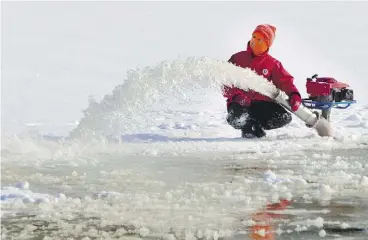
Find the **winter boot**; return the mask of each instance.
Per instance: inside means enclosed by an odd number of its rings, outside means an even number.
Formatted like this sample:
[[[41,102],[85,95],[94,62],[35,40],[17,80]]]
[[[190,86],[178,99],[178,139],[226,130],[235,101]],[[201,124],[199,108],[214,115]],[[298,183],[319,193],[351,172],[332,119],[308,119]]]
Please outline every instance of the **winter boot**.
[[[248,124],[242,129],[241,130],[242,135],[241,133],[242,138],[261,138],[267,135],[266,134],[266,133],[259,124],[255,123],[251,124]]]

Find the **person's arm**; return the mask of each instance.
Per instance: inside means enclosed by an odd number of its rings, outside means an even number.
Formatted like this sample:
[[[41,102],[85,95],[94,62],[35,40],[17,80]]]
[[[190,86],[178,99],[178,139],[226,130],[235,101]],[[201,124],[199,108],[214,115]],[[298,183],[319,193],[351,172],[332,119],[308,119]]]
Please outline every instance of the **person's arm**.
[[[286,70],[280,62],[276,62],[275,66],[272,73],[272,80],[275,86],[279,89],[285,92],[289,97],[289,102],[292,111],[296,111],[299,107],[300,106],[302,101],[301,96],[299,91],[296,87],[293,82],[294,81],[294,77]]]
[[[233,54],[228,61],[230,63],[235,64],[235,59],[233,58],[235,58]]]
[[[286,70],[280,62],[276,62],[275,66],[272,73],[272,80],[275,86],[286,93],[288,95],[295,93],[300,95],[299,91],[296,87],[293,82],[294,81],[294,77]]]

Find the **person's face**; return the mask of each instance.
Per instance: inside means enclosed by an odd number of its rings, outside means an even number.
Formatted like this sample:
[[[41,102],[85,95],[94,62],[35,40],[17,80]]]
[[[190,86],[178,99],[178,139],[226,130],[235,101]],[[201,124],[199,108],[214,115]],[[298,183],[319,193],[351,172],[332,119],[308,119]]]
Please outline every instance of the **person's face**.
[[[255,55],[259,55],[267,51],[268,47],[264,37],[263,34],[259,33],[260,32],[256,32],[252,34],[252,38],[250,42],[250,46],[252,50]]]

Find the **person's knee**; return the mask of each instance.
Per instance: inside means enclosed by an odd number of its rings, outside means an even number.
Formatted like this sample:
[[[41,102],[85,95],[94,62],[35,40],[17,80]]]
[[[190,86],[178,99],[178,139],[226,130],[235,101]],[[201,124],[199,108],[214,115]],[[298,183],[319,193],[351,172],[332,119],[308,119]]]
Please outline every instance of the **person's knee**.
[[[246,108],[243,107],[236,103],[231,103],[228,109],[228,113],[226,119],[228,124],[234,128],[237,129],[242,129],[246,124],[249,118],[249,115]]]
[[[290,123],[291,123],[292,119],[292,115],[288,112],[285,112],[283,115],[284,121],[284,125],[286,125]]]
[[[226,119],[229,125],[236,129],[242,129],[246,125],[248,120],[249,120],[249,116],[248,113],[244,113],[239,116],[239,115],[232,114],[232,113],[230,110]]]
[[[281,114],[280,123],[281,127],[282,127],[288,124],[292,121],[292,115],[288,112],[283,113]]]
[[[289,112],[285,112],[283,113],[282,113],[278,116],[271,119],[267,122],[266,126],[264,126],[264,129],[268,130],[280,128],[285,126],[292,122],[292,116]]]

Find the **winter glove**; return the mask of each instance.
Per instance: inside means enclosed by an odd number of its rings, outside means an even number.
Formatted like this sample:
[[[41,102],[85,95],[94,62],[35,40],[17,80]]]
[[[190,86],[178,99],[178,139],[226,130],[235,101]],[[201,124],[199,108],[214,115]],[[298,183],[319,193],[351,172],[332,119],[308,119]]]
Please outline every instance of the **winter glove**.
[[[293,112],[297,111],[302,102],[302,101],[301,97],[299,93],[294,93],[296,92],[292,93],[289,97],[289,103],[291,107],[291,109]]]
[[[251,102],[251,99],[245,95],[242,94],[239,94],[235,95],[232,99],[232,101],[237,103],[241,105],[242,106],[246,107],[250,106]]]

